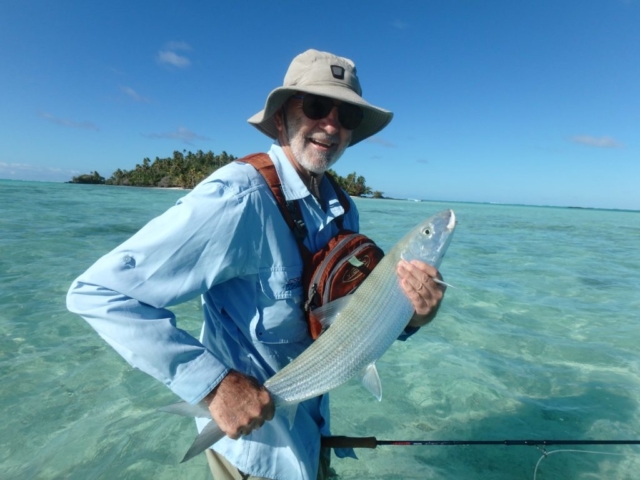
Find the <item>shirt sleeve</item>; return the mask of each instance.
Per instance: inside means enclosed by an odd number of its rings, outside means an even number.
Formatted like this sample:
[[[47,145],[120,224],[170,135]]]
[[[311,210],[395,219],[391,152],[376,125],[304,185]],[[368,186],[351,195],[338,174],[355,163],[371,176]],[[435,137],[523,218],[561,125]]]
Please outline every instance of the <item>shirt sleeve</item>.
[[[197,403],[217,385],[228,372],[228,367],[219,360],[214,351],[209,351],[197,339],[177,327],[175,316],[167,307],[195,298],[216,284],[248,272],[247,265],[254,265],[257,247],[251,244],[253,236],[247,234],[251,207],[247,206],[248,198],[234,192],[226,182],[216,179],[205,181],[165,213],[150,222],[131,238],[100,259],[73,283],[67,295],[68,310],[80,315],[121,355],[131,364],[167,385],[171,390],[187,402]]]

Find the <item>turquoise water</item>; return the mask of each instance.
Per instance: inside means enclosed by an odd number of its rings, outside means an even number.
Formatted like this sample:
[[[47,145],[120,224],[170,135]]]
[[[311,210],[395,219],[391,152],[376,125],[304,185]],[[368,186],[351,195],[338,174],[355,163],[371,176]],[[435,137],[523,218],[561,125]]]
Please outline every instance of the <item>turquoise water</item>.
[[[640,439],[640,212],[626,212],[452,203],[358,200],[362,229],[387,249],[420,219],[445,208],[454,208],[460,223],[441,269],[446,280],[458,288],[449,290],[436,321],[406,342],[394,345],[379,362],[384,397],[380,404],[354,381],[332,392],[332,420],[335,434],[395,439],[460,440],[549,439]],[[164,190],[5,181],[0,184],[0,479],[147,479],[209,479],[204,456],[179,464],[196,431],[192,421],[153,412],[155,408],[176,400],[164,386],[128,366],[78,317],[67,312],[63,300],[70,282],[96,259],[174,203],[185,192]],[[389,446],[357,451],[361,460],[334,460],[333,465],[342,479],[531,479],[542,452],[531,446]],[[620,446],[565,447],[583,451],[551,454],[540,463],[537,479],[635,479],[640,468],[640,447]],[[197,301],[176,308],[180,326],[197,335],[200,324],[200,308]]]

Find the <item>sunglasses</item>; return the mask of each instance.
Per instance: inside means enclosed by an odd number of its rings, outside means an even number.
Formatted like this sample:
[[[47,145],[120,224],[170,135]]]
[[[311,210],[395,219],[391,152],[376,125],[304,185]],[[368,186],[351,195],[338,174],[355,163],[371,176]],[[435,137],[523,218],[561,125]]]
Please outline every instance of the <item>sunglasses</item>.
[[[313,94],[300,94],[292,96],[293,98],[302,99],[302,109],[305,116],[312,120],[319,120],[327,117],[335,105],[338,109],[338,119],[342,127],[348,130],[354,130],[361,124],[364,114],[361,108],[351,104],[337,101],[333,99]]]

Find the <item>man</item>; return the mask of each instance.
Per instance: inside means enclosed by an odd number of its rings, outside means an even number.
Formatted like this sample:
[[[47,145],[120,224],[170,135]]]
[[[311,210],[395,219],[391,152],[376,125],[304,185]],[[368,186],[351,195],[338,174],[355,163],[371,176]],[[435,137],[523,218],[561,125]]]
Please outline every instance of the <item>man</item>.
[[[300,404],[292,429],[281,415],[274,415],[274,403],[262,384],[312,343],[302,309],[302,262],[295,238],[283,218],[271,192],[261,175],[250,164],[235,162],[215,172],[161,216],[151,221],[130,239],[100,259],[73,283],[67,298],[68,309],[83,316],[102,337],[130,363],[161,381],[184,400],[193,404],[205,399],[212,416],[227,436],[206,452],[215,478],[320,479],[327,468],[326,455],[320,463],[320,436],[329,434],[329,408],[327,395]],[[354,65],[350,60],[310,49],[294,58],[281,86],[270,93],[264,109],[248,121],[277,142],[269,150],[287,200],[298,200],[309,233],[303,242],[311,252],[321,249],[338,230],[335,219],[342,216],[344,228],[358,231],[358,214],[353,202],[346,214],[324,172],[339,159],[344,150],[383,129],[393,114],[364,101]],[[440,275],[434,267],[418,262],[402,262],[398,267],[399,280],[416,311],[403,336],[409,335],[434,317],[444,292],[432,279]],[[199,296],[203,298],[204,324],[199,341],[176,327],[174,314],[166,308]]]

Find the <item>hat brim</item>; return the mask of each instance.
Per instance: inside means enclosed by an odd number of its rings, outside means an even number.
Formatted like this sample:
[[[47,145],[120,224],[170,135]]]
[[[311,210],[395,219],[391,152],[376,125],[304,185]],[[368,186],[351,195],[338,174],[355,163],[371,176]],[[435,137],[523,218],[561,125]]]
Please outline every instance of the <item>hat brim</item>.
[[[283,87],[277,88],[270,93],[265,104],[265,108],[248,119],[249,123],[268,136],[274,139],[278,138],[278,132],[274,118],[274,114],[278,111],[288,98],[298,92],[311,93],[332,98],[359,106],[363,111],[363,119],[360,125],[352,131],[352,137],[349,146],[352,146],[382,130],[393,118],[393,113],[384,109],[374,106],[367,102],[355,92],[337,85],[316,85],[308,88],[301,86],[297,88]]]

